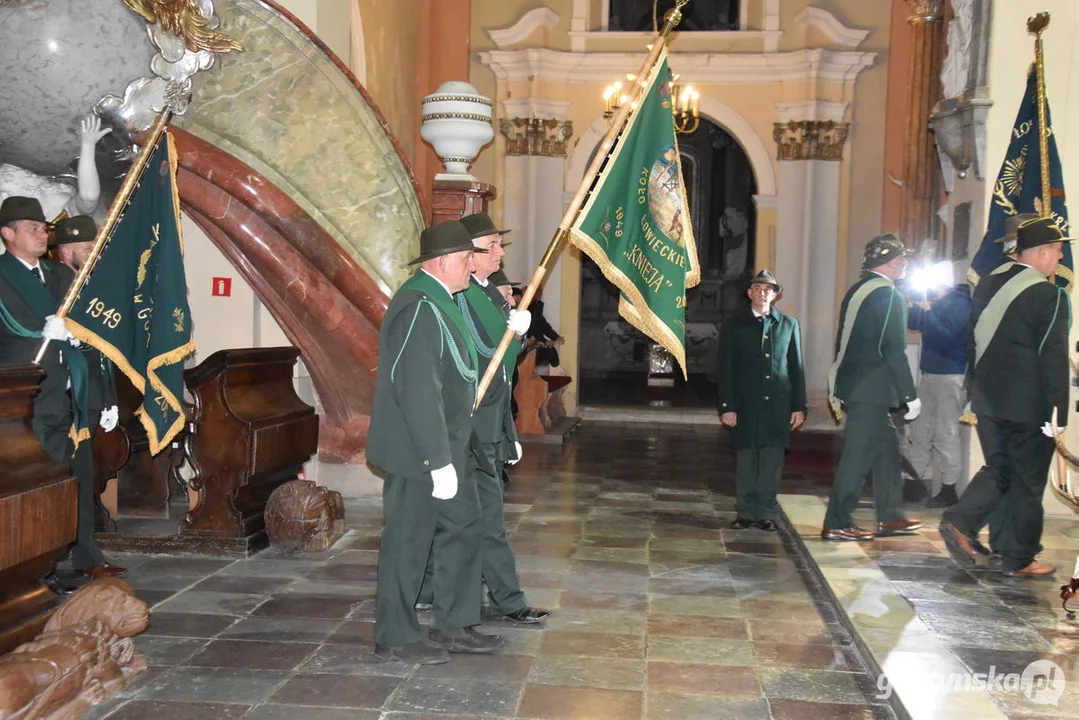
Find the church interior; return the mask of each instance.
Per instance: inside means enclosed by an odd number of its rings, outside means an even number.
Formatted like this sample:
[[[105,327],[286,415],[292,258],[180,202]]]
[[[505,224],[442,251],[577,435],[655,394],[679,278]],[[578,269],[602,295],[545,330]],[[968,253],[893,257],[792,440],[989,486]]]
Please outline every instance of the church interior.
[[[0,361],[0,718],[491,720],[1074,718],[1079,715],[1079,622],[1065,601],[1079,589],[1079,499],[1069,491],[1079,424],[1065,422],[1043,500],[1042,558],[1058,568],[1048,580],[1009,577],[983,563],[961,568],[937,530],[941,511],[906,497],[903,511],[924,523],[918,531],[857,544],[819,539],[844,433],[829,408],[829,378],[844,293],[860,276],[867,241],[892,232],[912,251],[912,268],[949,262],[949,282],[966,283],[1010,177],[1022,176],[1026,157],[1009,155],[1033,66],[1048,103],[1059,170],[1053,170],[1050,212],[1067,235],[1064,188],[1079,184],[1079,70],[1074,54],[1079,4],[1064,0],[721,0],[0,0],[0,198],[34,196],[49,222],[82,213],[111,229],[167,122],[168,153],[173,187],[194,352],[183,358],[179,419],[165,442],[146,426],[143,383],[116,371],[117,430],[92,434],[95,539],[124,578],[85,581],[63,556],[76,531],[75,476],[45,455],[32,434],[31,409],[41,370]],[[542,624],[520,625],[484,609],[482,628],[506,640],[496,653],[454,656],[446,665],[410,665],[373,654],[384,474],[366,459],[382,322],[395,292],[411,276],[424,228],[482,211],[505,229],[503,270],[516,287],[543,278],[529,308],[550,330],[517,364],[516,426],[524,452],[504,490],[505,527],[528,600],[553,612]],[[684,366],[623,313],[624,294],[578,246],[547,257],[578,194],[589,191],[617,119],[637,110],[635,75],[676,5],[682,20],[666,40],[677,154],[701,280],[683,295]],[[775,307],[799,319],[807,405],[805,425],[791,435],[778,497],[778,532],[735,530],[735,458],[717,407],[720,328],[744,308],[751,278],[767,267],[783,286]],[[974,432],[965,429],[960,491],[984,460]],[[43,583],[54,565],[59,579],[80,587],[67,603]],[[917,382],[922,335],[910,330],[905,349]],[[868,486],[854,515],[865,528],[876,522]],[[1049,24],[1032,33],[1029,16],[1046,9]],[[39,640],[66,631],[60,651]]]

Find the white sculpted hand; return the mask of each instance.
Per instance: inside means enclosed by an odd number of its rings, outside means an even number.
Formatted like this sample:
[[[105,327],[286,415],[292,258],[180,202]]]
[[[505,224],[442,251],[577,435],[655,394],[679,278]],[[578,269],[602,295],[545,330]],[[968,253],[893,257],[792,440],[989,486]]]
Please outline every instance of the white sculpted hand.
[[[105,127],[103,130],[100,119],[96,114],[91,114],[82,120],[80,126],[82,146],[94,147],[100,139],[111,132],[111,128]]]

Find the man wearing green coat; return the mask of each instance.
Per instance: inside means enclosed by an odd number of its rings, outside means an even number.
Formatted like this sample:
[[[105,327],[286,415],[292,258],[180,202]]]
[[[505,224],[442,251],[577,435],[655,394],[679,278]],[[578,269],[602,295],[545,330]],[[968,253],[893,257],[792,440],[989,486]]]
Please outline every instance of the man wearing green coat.
[[[513,341],[473,417],[473,430],[467,467],[476,482],[481,508],[481,553],[482,575],[488,589],[491,613],[519,623],[534,624],[547,618],[551,612],[530,606],[521,588],[514,555],[507,538],[503,511],[502,468],[505,463],[515,464],[522,457],[511,409],[511,380],[520,346],[519,340]],[[460,222],[468,229],[478,253],[474,260],[474,270],[469,287],[455,298],[478,352],[480,376],[484,374],[507,327],[513,328],[518,339],[527,332],[530,322],[530,313],[503,309],[504,299],[500,291],[488,278],[499,269],[503,256],[502,237],[507,231],[498,229],[486,212],[464,216]]]
[[[383,318],[379,342],[378,370],[367,444],[367,458],[386,473],[383,489],[384,526],[379,555],[375,644],[375,655],[410,663],[435,664],[447,662],[449,652],[490,652],[504,644],[499,637],[480,634],[472,627],[480,623],[480,508],[475,481],[466,468],[479,366],[475,347],[452,296],[468,287],[474,249],[469,232],[459,221],[447,221],[422,231],[419,269],[395,294]],[[434,610],[433,627],[425,643],[414,611],[429,558],[433,562]]]
[[[35,360],[44,339],[50,340],[40,361],[45,376],[33,401],[32,428],[45,453],[56,462],[70,467],[78,488],[77,538],[69,551],[75,571],[93,579],[123,575],[126,570],[108,562],[96,541],[94,531],[95,502],[93,460],[89,437],[104,409],[98,404],[91,415],[90,400],[100,394],[98,386],[101,379],[89,371],[78,343],[55,314],[76,275],[66,266],[44,258],[48,242],[47,225],[40,203],[33,197],[10,196],[0,206],[0,231],[6,251],[0,258],[0,364],[28,364]],[[51,574],[44,581],[57,594],[66,594],[74,590]]]
[[[852,515],[860,496],[866,475],[872,471],[877,536],[909,532],[921,527],[920,521],[901,516],[901,464],[898,433],[890,413],[893,408],[905,406],[905,420],[915,420],[921,409],[906,353],[906,300],[893,283],[905,274],[909,252],[894,234],[875,237],[865,247],[862,278],[849,289],[841,305],[836,341],[836,358],[829,375],[829,401],[836,416],[840,417],[840,402],[844,403],[847,413],[843,447],[822,529],[822,539],[856,541],[873,539],[875,533],[855,526]]]
[[[718,362],[719,410],[723,424],[731,429],[732,445],[736,454],[737,515],[731,528],[745,529],[753,525],[768,531],[776,531],[776,497],[790,433],[804,423],[807,408],[798,321],[775,309],[771,304],[783,290],[772,273],[766,269],[754,276],[747,293],[752,304],[723,323],[719,340]]]

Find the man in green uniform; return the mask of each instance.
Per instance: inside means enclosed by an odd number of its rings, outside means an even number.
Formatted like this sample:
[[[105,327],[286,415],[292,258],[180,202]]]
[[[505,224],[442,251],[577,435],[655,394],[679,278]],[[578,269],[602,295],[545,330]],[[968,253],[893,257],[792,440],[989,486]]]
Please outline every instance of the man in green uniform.
[[[488,589],[492,614],[504,616],[515,622],[531,624],[540,622],[550,615],[549,611],[530,606],[520,586],[514,555],[507,538],[503,511],[502,468],[504,463],[517,463],[522,455],[511,410],[511,380],[520,346],[519,341],[513,341],[473,418],[473,431],[467,469],[475,477],[482,513],[482,575]],[[504,297],[489,277],[498,270],[503,256],[502,237],[507,231],[497,229],[487,213],[478,213],[461,218],[479,252],[475,257],[473,274],[469,287],[455,298],[478,351],[482,377],[507,327],[511,327],[519,338],[527,332],[531,315],[504,307]]]
[[[91,416],[88,397],[97,390],[91,386],[101,379],[89,374],[78,343],[55,314],[74,278],[73,272],[65,265],[44,259],[48,241],[47,225],[39,202],[34,198],[11,196],[0,207],[0,230],[6,250],[0,257],[0,364],[32,363],[45,337],[50,341],[40,363],[46,374],[33,401],[32,428],[45,453],[56,462],[71,467],[78,489],[77,541],[70,548],[72,564],[77,571],[91,578],[123,575],[125,570],[108,562],[94,538],[95,505],[92,454],[88,435],[101,414],[99,405],[96,418]],[[64,593],[71,590],[52,575],[46,582],[57,592]]]
[[[92,438],[98,425],[107,433],[112,431],[118,423],[118,412],[116,390],[112,364],[101,352],[84,342],[79,348],[85,357],[89,373],[88,416],[91,423],[90,432]],[[87,263],[97,235],[97,227],[91,216],[84,215],[66,218],[56,223],[52,241],[55,255],[62,263],[77,273]]]
[[[736,454],[737,515],[731,527],[744,530],[753,525],[767,531],[776,531],[776,497],[790,433],[804,423],[807,408],[798,321],[775,309],[771,304],[783,290],[772,273],[766,269],[754,276],[747,292],[751,305],[723,323],[719,339],[718,366],[719,410],[723,424],[731,429],[732,445]]]
[[[384,525],[379,557],[375,641],[375,655],[411,663],[436,664],[448,661],[450,652],[489,652],[503,645],[501,638],[477,633],[474,628],[480,621],[480,507],[474,477],[466,470],[479,365],[467,328],[452,296],[468,287],[474,249],[469,232],[459,221],[447,221],[422,231],[418,270],[395,294],[385,314],[380,333],[378,370],[367,444],[367,458],[386,473],[383,489]],[[433,562],[434,622],[426,643],[414,612],[429,557]]]
[[[939,530],[954,560],[966,566],[974,566],[974,548],[970,538],[992,517],[1002,523],[990,541],[1001,554],[1004,574],[1021,577],[1050,577],[1054,566],[1037,561],[1043,524],[1042,499],[1054,450],[1050,420],[1063,428],[1067,423],[1069,398],[1068,335],[1070,320],[1069,297],[1051,279],[1062,257],[1061,244],[1068,241],[1050,218],[1038,218],[1021,223],[1017,232],[1017,255],[1015,263],[1003,263],[979,283],[973,301],[968,350],[968,374],[978,434],[986,464],[977,472],[958,503],[944,512]]]
[[[821,534],[827,540],[871,540],[875,533],[855,526],[853,517],[867,473],[872,472],[877,536],[909,532],[921,527],[920,521],[903,517],[900,512],[902,479],[898,432],[890,414],[892,408],[906,405],[905,419],[914,420],[921,408],[905,352],[907,324],[906,301],[893,283],[905,274],[909,252],[894,234],[875,237],[865,247],[862,278],[849,289],[842,302],[836,340],[836,358],[829,375],[829,401],[838,418],[842,401],[847,412],[843,446]]]
[[[968,537],[971,548],[977,553],[986,556],[993,556],[993,561],[1000,559],[1000,531],[1004,523],[1005,515],[1005,504],[999,504],[989,515],[986,522],[989,528],[989,548],[982,544],[978,538],[982,528],[978,527],[973,529]],[[1018,226],[1029,220],[1034,220],[1040,217],[1037,213],[1021,213],[1007,218],[1004,227],[1005,235],[993,241],[1003,245],[1003,257],[999,266],[1006,264],[1013,264],[1016,260]],[[966,377],[967,405],[968,411],[973,415],[970,409],[970,376]],[[987,457],[986,448],[982,447],[983,458]]]

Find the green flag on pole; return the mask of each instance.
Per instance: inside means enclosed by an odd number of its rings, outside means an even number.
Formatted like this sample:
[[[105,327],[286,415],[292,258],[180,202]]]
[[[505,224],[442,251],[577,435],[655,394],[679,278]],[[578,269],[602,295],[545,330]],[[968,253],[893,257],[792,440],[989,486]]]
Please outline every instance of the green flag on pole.
[[[686,376],[685,341],[686,289],[699,283],[700,273],[683,180],[671,104],[671,76],[664,48],[644,86],[636,109],[631,113],[587,200],[570,232],[570,241],[595,261],[606,277],[622,291],[618,311],[627,321],[661,345],[677,360]]]
[[[159,453],[184,426],[183,391],[183,358],[195,351],[183,261],[179,200],[175,182],[176,154],[172,137],[165,131],[155,147],[76,300],[66,316],[67,327],[78,338],[98,349],[125,373],[144,398],[137,413],[148,434],[151,453]]]

